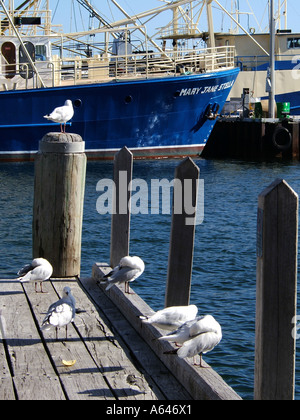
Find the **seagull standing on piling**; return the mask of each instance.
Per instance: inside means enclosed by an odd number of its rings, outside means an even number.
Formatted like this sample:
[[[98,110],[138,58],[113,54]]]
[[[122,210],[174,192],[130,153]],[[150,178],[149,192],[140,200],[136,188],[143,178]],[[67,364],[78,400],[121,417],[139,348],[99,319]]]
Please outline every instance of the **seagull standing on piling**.
[[[199,354],[200,356],[200,362],[199,367],[202,367],[202,354],[205,354],[211,351],[218,345],[222,338],[222,332],[220,324],[211,315],[207,315],[197,320],[189,326],[188,334],[183,325],[181,328],[181,332],[178,330],[168,336],[159,338],[171,341],[183,342],[182,348],[166,352],[163,354],[177,354],[179,358],[194,357],[194,364],[196,367],[195,356]]]
[[[132,256],[127,256],[122,258],[119,263],[117,267],[103,278],[108,280],[101,283],[109,283],[105,290],[107,291],[115,284],[120,284],[125,283],[125,293],[130,294],[129,287],[129,282],[132,282],[142,275],[145,269],[145,265],[141,258],[136,256],[130,257]]]
[[[61,130],[61,134],[66,132],[66,123],[73,118],[74,114],[74,110],[73,105],[71,100],[67,100],[63,106],[54,109],[54,110],[51,114],[43,116],[45,118],[56,123],[60,123]]]
[[[198,308],[194,305],[189,305],[187,306],[175,306],[166,308],[157,312],[150,317],[140,316],[143,323],[153,325],[161,329],[166,330],[173,331],[188,321],[194,320],[196,317],[198,312]]]
[[[35,282],[35,290],[37,294],[37,282],[40,282],[40,292],[43,293],[42,284],[45,281],[50,279],[53,273],[53,268],[51,264],[47,260],[43,258],[35,258],[31,263],[24,266],[17,274],[19,276],[18,280],[22,283],[29,282]]]
[[[63,297],[58,301],[54,303],[50,306],[42,324],[42,330],[48,330],[54,327],[56,331],[56,340],[58,337],[58,328],[66,326],[66,340],[67,338],[67,328],[70,323],[74,320],[76,312],[76,303],[75,299],[72,295],[70,287],[65,287],[63,290]]]

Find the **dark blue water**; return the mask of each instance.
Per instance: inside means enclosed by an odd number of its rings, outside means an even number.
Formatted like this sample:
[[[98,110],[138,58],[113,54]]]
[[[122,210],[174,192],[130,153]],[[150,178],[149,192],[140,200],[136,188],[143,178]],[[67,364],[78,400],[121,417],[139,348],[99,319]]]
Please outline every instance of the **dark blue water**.
[[[203,224],[197,227],[196,234],[191,302],[197,305],[201,314],[211,313],[222,324],[223,340],[217,348],[204,358],[244,399],[253,399],[255,326],[256,260],[256,234],[257,198],[261,191],[278,177],[285,179],[298,194],[300,190],[300,164],[276,162],[266,163],[249,163],[234,161],[207,161],[198,159],[197,163],[201,171],[200,177],[205,181],[205,216]],[[13,277],[23,263],[31,260],[31,232],[34,164],[0,164],[0,212],[1,216],[0,233],[0,277]],[[167,270],[171,219],[169,215],[149,215],[132,215],[130,254],[139,256],[145,261],[146,269],[142,277],[133,284],[133,288],[155,311],[164,307],[164,295]],[[100,216],[96,209],[96,203],[100,193],[95,190],[98,180],[112,177],[112,163],[88,162],[82,249],[82,276],[90,276],[93,262],[109,262],[110,242],[110,215]],[[173,179],[177,160],[169,161],[135,161],[134,166],[134,178],[141,178],[150,183],[151,179]],[[300,400],[300,366],[297,360],[296,385],[296,398]]]

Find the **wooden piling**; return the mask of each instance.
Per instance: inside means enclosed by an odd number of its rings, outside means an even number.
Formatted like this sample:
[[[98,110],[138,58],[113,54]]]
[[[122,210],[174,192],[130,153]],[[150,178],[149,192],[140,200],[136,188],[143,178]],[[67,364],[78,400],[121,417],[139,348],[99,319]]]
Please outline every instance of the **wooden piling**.
[[[254,396],[256,400],[292,400],[294,396],[295,368],[295,338],[292,333],[294,327],[292,323],[297,311],[297,259],[298,237],[298,196],[284,180],[277,180],[259,195],[258,210],[257,245],[257,293],[256,326],[255,375],[255,385]]]
[[[118,265],[121,258],[129,255],[130,229],[130,201],[131,193],[129,189],[129,185],[132,181],[133,161],[133,154],[129,151],[127,147],[123,147],[116,155],[114,161],[114,175],[115,193],[113,199],[113,208],[111,226],[111,237],[110,260],[111,267],[114,267]]]
[[[171,234],[169,256],[167,281],[165,303],[165,307],[176,306],[183,306],[189,304],[193,261],[195,232],[196,208],[198,191],[198,185],[200,170],[190,158],[186,158],[176,169],[173,199],[173,208]]]
[[[33,257],[44,257],[52,264],[54,271],[52,276],[64,278],[78,276],[80,272],[82,227],[86,169],[87,160],[84,150],[84,143],[79,135],[73,134],[49,133],[41,140],[39,151],[35,157],[34,209],[33,214]]]

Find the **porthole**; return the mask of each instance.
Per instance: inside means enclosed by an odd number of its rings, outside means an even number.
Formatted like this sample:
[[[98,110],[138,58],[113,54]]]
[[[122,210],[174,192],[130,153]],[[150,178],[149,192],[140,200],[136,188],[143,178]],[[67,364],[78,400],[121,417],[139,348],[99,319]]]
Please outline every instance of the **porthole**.
[[[133,97],[130,95],[129,95],[125,97],[125,104],[129,104],[133,102]]]
[[[80,99],[75,99],[73,103],[75,108],[80,108],[82,105],[82,100]]]

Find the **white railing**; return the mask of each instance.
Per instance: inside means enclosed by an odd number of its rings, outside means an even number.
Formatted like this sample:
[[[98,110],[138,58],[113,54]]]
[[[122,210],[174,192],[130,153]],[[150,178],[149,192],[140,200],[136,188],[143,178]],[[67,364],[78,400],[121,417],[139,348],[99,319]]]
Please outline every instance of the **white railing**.
[[[188,37],[196,35],[196,33],[200,34],[199,30],[198,29],[198,25],[189,23],[190,24],[179,24],[175,25],[175,28],[172,24],[170,27],[164,28],[160,31],[159,37],[161,38],[172,39],[172,37],[176,38],[176,36],[180,36],[181,37],[185,36],[188,40]]]
[[[106,54],[89,58],[76,57],[61,59],[54,55],[52,62],[42,62],[42,66],[38,66],[39,75],[47,86],[56,86],[64,84],[92,83],[92,82],[126,78],[176,77],[185,74],[196,74],[223,70],[230,68],[234,68],[234,63],[235,51],[233,47],[224,47],[212,48],[203,50],[167,51],[163,53],[145,53],[113,56]],[[17,70],[14,81],[17,82],[17,88],[26,88],[39,87],[39,83],[33,83],[36,79],[36,75],[27,80],[23,78],[18,77],[19,73]]]
[[[54,60],[54,66],[56,74],[54,79],[64,81],[73,80],[75,83],[80,80],[90,80],[110,78],[129,78],[142,77],[147,78],[157,76],[178,76],[184,73],[202,73],[223,70],[227,68],[234,68],[234,63],[235,51],[233,47],[225,47],[211,48],[203,50],[167,51],[164,54],[160,53],[148,53],[100,57],[96,56],[88,59],[83,59],[79,57]]]

